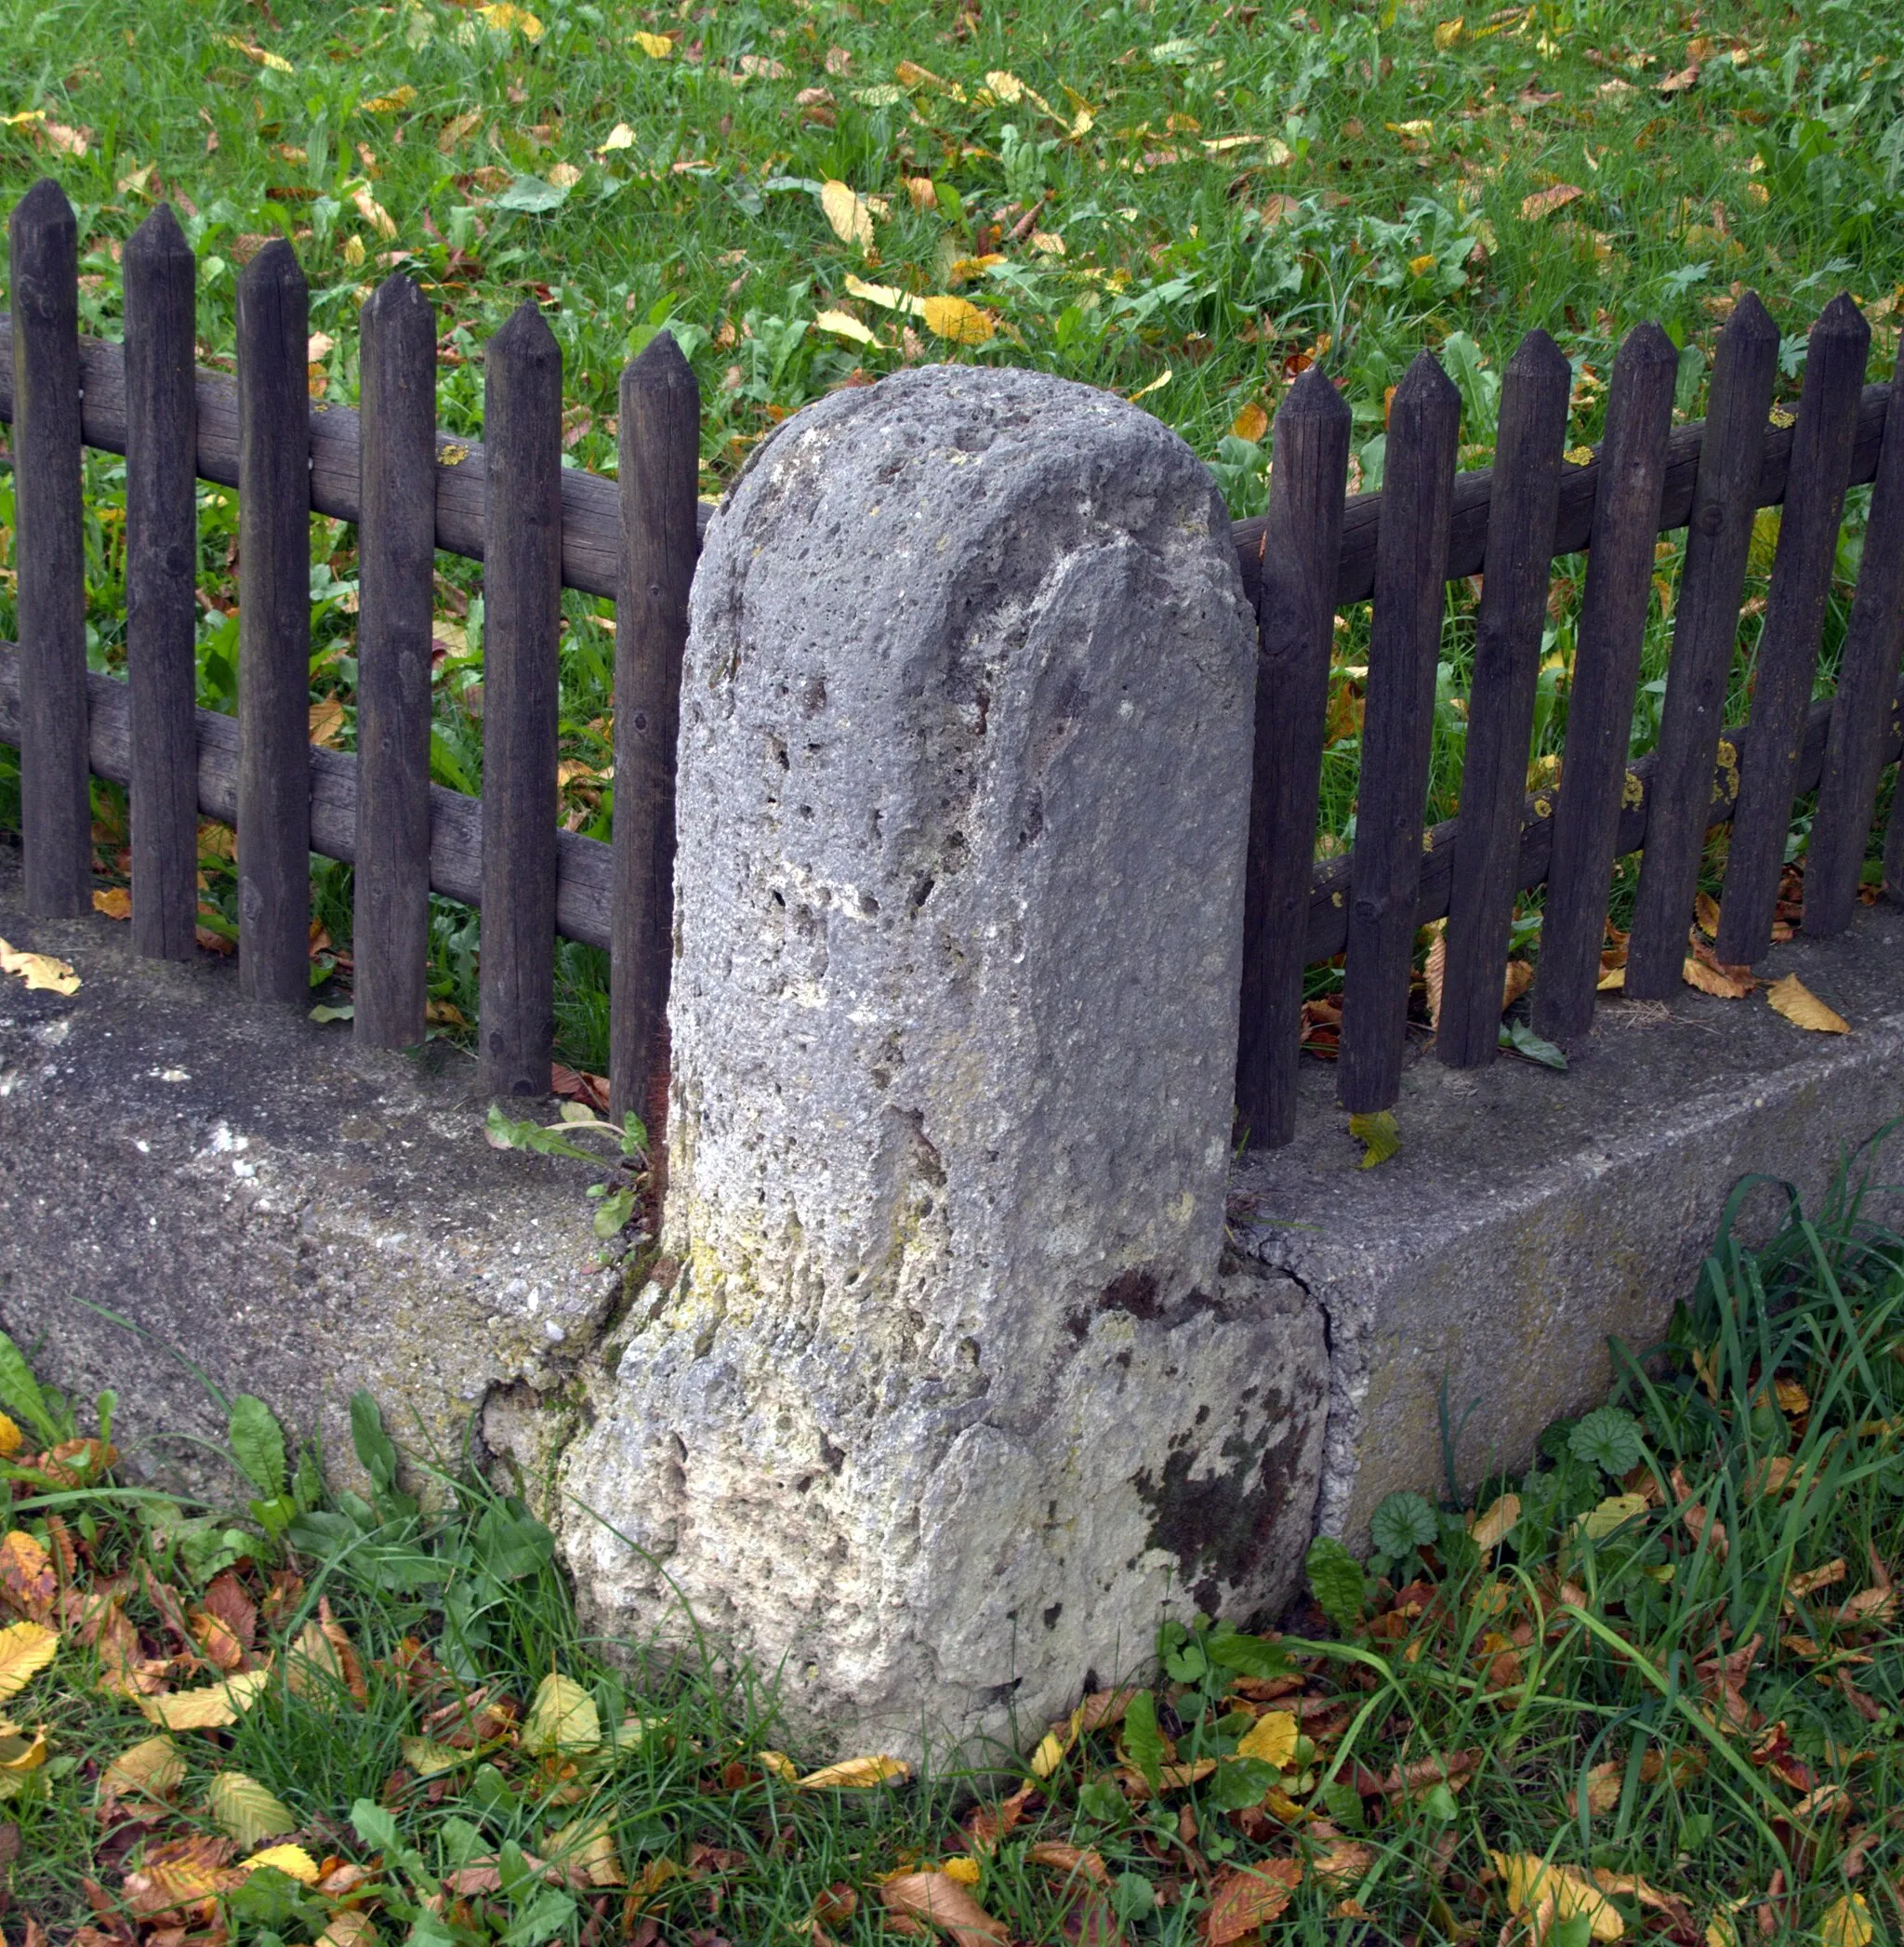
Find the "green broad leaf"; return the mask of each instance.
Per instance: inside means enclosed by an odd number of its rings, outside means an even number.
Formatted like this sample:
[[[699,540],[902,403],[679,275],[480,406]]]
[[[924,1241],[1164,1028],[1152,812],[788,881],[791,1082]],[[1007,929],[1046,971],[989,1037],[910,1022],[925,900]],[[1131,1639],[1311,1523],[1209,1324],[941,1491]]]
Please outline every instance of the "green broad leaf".
[[[1099,1824],[1116,1825],[1124,1821],[1128,1809],[1128,1802],[1117,1785],[1109,1781],[1101,1779],[1086,1783],[1079,1788],[1077,1800],[1078,1812],[1084,1818]]]
[[[1371,1170],[1398,1153],[1401,1144],[1397,1123],[1392,1111],[1382,1111],[1352,1115],[1349,1119],[1349,1133],[1365,1146],[1361,1168]]]
[[[1167,1675],[1174,1681],[1186,1684],[1198,1684],[1209,1674],[1210,1664],[1201,1648],[1194,1641],[1166,1654],[1161,1661]]]
[[[264,1499],[272,1500],[284,1496],[288,1485],[285,1449],[282,1430],[271,1409],[258,1397],[241,1393],[231,1400],[229,1415],[229,1437],[232,1454],[242,1473]]]
[[[1285,1675],[1293,1667],[1291,1658],[1279,1645],[1264,1637],[1221,1627],[1209,1636],[1203,1648],[1210,1661],[1217,1666],[1244,1676],[1264,1679]]]
[[[473,1538],[476,1559],[484,1571],[503,1581],[516,1581],[553,1563],[555,1541],[549,1530],[528,1513],[520,1503],[512,1502],[487,1506],[476,1526]]]
[[[1643,1443],[1638,1423],[1632,1414],[1617,1407],[1604,1406],[1586,1414],[1574,1425],[1567,1438],[1568,1450],[1579,1461],[1596,1465],[1615,1479],[1630,1472],[1643,1458]]]
[[[1157,1723],[1154,1695],[1148,1690],[1140,1690],[1128,1706],[1125,1716],[1123,1744],[1126,1755],[1144,1777],[1154,1796],[1161,1794],[1161,1771],[1165,1755],[1165,1742]]]
[[[593,1216],[591,1226],[595,1237],[604,1241],[612,1239],[624,1228],[633,1214],[636,1199],[633,1188],[623,1188],[603,1195]]]
[[[310,1009],[309,1017],[313,1023],[325,1024],[354,1019],[354,1004],[347,1003],[339,1005],[318,1004]]]
[[[227,1913],[232,1920],[244,1923],[243,1938],[257,1940],[267,1928],[279,1935],[305,1916],[306,1891],[298,1882],[274,1865],[254,1868],[227,1897]],[[324,1910],[320,1902],[311,1901],[311,1908],[321,1916]]]
[[[583,1149],[557,1132],[561,1127],[574,1131],[601,1129],[614,1133],[613,1125],[589,1120],[582,1122],[565,1121],[555,1128],[546,1128],[529,1119],[512,1119],[505,1115],[499,1105],[491,1104],[485,1121],[485,1138],[492,1147],[562,1156],[599,1164],[602,1154]]]
[[[1432,1545],[1439,1536],[1439,1522],[1432,1505],[1421,1494],[1406,1490],[1388,1494],[1375,1510],[1369,1530],[1374,1545],[1384,1554],[1401,1560],[1418,1548]]]
[[[359,1461],[374,1482],[382,1488],[395,1482],[398,1465],[397,1452],[383,1426],[379,1410],[373,1396],[361,1388],[351,1397],[350,1411],[353,1447]]]
[[[4,1405],[16,1418],[27,1421],[49,1447],[65,1437],[53,1412],[49,1401],[11,1337],[0,1330],[0,1405]]]
[[[569,188],[532,175],[517,176],[495,199],[494,206],[498,209],[535,214],[548,213],[561,207],[568,199]]]
[[[1146,1917],[1157,1910],[1156,1892],[1152,1883],[1141,1874],[1129,1870],[1121,1874],[1113,1881],[1110,1890],[1111,1904],[1120,1921],[1129,1926]]]
[[[1280,1771],[1260,1758],[1235,1756],[1222,1760],[1204,1790],[1205,1802],[1219,1811],[1233,1812],[1262,1804],[1269,1792],[1280,1782]]]
[[[1367,1598],[1364,1571],[1339,1539],[1322,1535],[1312,1542],[1304,1560],[1309,1585],[1320,1609],[1340,1633],[1346,1636],[1361,1622]]]
[[[1364,1825],[1364,1811],[1361,1797],[1352,1783],[1338,1778],[1323,1786],[1318,1795],[1334,1822],[1350,1831],[1361,1831]]]
[[[1543,1066],[1564,1072],[1567,1067],[1567,1058],[1559,1047],[1537,1035],[1525,1022],[1517,1021],[1502,1022],[1499,1035],[1499,1046]]]
[[[536,1892],[520,1910],[501,1937],[503,1947],[536,1947],[566,1930],[577,1911],[575,1900],[550,1887]]]

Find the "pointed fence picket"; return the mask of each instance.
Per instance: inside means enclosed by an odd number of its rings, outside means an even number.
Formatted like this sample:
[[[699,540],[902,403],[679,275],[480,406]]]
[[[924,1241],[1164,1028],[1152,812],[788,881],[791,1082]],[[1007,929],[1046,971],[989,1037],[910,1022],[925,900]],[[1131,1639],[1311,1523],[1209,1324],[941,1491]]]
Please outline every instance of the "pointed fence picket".
[[[77,222],[56,185],[40,182],[10,215],[12,316],[0,319],[0,417],[11,422],[20,644],[0,646],[0,737],[20,746],[24,898],[37,916],[84,911],[91,882],[89,773],[131,788],[134,944],[155,958],[192,950],[198,818],[236,826],[244,991],[280,1003],[307,1000],[310,852],[355,866],[355,1035],[367,1047],[410,1046],[424,1033],[430,894],[482,907],[480,1074],[494,1096],[536,1095],[549,1082],[555,936],[609,951],[613,1113],[647,1109],[664,1080],[672,905],[675,752],[689,590],[706,513],[696,498],[700,404],[692,370],[665,332],[621,376],[618,480],[561,466],[562,358],[545,319],[525,305],[488,345],[483,441],[436,429],[434,315],[421,289],[393,274],[364,306],[360,410],[314,407],[305,389],[306,283],[288,244],[267,245],[239,279],[236,379],[193,367],[194,263],[171,212],[158,210],[126,245],[125,346],[77,333]],[[1354,1112],[1391,1107],[1407,1061],[1418,928],[1446,917],[1437,1053],[1455,1067],[1489,1061],[1500,1034],[1515,898],[1545,887],[1535,1030],[1567,1040],[1592,1025],[1614,860],[1643,854],[1625,983],[1636,998],[1676,989],[1709,828],[1733,821],[1717,957],[1756,960],[1768,943],[1795,801],[1816,789],[1803,923],[1819,935],[1843,930],[1857,901],[1884,772],[1904,742],[1904,357],[1889,383],[1863,383],[1871,333],[1850,299],[1834,299],[1815,324],[1796,415],[1773,412],[1778,328],[1748,292],[1722,331],[1705,422],[1671,425],[1677,352],[1657,325],[1635,328],[1617,356],[1605,441],[1586,463],[1564,453],[1571,373],[1551,338],[1530,331],[1503,375],[1491,468],[1457,472],[1460,398],[1431,353],[1421,354],[1391,401],[1384,489],[1346,499],[1350,414],[1319,370],[1291,386],[1275,419],[1269,514],[1232,527],[1260,638],[1236,1083],[1240,1124],[1262,1146],[1295,1132],[1305,969],[1343,955],[1340,1098]],[[557,828],[559,591],[565,585],[616,601],[615,807],[609,844]],[[486,610],[483,797],[468,798],[429,782],[431,579],[438,550],[483,561]],[[309,521],[314,512],[357,523],[361,591],[356,753],[309,743]],[[241,488],[241,688],[236,719],[193,708],[197,481]],[[83,446],[127,456],[127,682],[86,669]],[[1372,598],[1360,796],[1353,853],[1317,864],[1320,777],[1338,613]],[[1423,828],[1447,583],[1481,575],[1460,815]],[[1584,550],[1588,564],[1560,784],[1528,790],[1527,756],[1553,561]],[[1686,527],[1658,748],[1633,762],[1628,748],[1658,536]],[[1754,517],[1783,508],[1748,724],[1725,726]],[[1846,491],[1877,483],[1833,697],[1812,697]],[[1884,839],[1884,889],[1904,898],[1904,806],[1894,805]]]

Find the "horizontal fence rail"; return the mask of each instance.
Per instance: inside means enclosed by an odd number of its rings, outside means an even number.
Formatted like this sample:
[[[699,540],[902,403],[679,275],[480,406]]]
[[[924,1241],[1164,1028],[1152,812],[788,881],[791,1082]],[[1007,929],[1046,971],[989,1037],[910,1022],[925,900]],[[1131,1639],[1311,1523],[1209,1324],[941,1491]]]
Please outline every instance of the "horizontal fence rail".
[[[73,839],[87,773],[131,787],[134,934],[141,953],[189,953],[198,816],[236,828],[241,979],[247,994],[290,1001],[307,995],[308,852],[355,866],[356,1037],[370,1046],[404,1046],[421,1036],[429,893],[483,908],[478,1059],[491,1094],[539,1093],[552,1045],[551,943],[558,934],[610,953],[611,1103],[616,1115],[654,1101],[665,1031],[671,920],[675,748],[689,585],[710,510],[697,499],[699,390],[666,333],[622,373],[616,479],[561,465],[562,354],[539,310],[525,303],[487,346],[483,440],[435,426],[435,316],[421,287],[392,275],[363,308],[362,410],[311,404],[305,389],[305,278],[288,244],[268,245],[240,275],[235,377],[193,364],[193,261],[168,210],[153,215],[126,246],[126,348],[78,335],[73,212],[42,182],[11,213],[16,316],[0,316],[0,418],[12,422],[21,643],[0,643],[0,740],[20,746],[29,908],[53,915],[82,906],[90,854]],[[1276,417],[1268,515],[1231,525],[1260,640],[1236,1100],[1251,1141],[1274,1146],[1293,1134],[1305,968],[1343,957],[1340,1095],[1353,1114],[1389,1108],[1401,1089],[1421,928],[1447,920],[1437,1058],[1468,1068],[1495,1055],[1515,898],[1546,888],[1531,1011],[1536,1031],[1565,1042],[1592,1025],[1616,860],[1642,854],[1626,990],[1651,999],[1677,989],[1708,835],[1731,823],[1716,959],[1749,966],[1770,942],[1794,802],[1818,790],[1804,924],[1820,935],[1842,930],[1856,901],[1882,774],[1904,747],[1904,355],[1891,382],[1866,383],[1870,328],[1846,297],[1814,324],[1796,413],[1773,410],[1779,327],[1747,292],[1721,331],[1706,421],[1671,425],[1679,353],[1658,324],[1636,326],[1614,359],[1605,439],[1586,458],[1566,449],[1571,369],[1545,333],[1530,332],[1501,377],[1495,466],[1459,473],[1460,397],[1424,350],[1391,399],[1384,488],[1348,497],[1349,408],[1316,369],[1289,387]],[[608,843],[558,828],[556,715],[561,588],[615,599],[615,814]],[[486,610],[483,798],[430,782],[430,642],[437,551],[483,563]],[[356,523],[361,584],[357,751],[309,742],[310,515]],[[84,446],[127,456],[127,681],[86,671],[76,529]],[[239,713],[195,708],[195,480],[240,490]],[[1371,601],[1355,837],[1350,856],[1316,860],[1338,611]],[[1448,583],[1481,575],[1458,817],[1425,825]],[[1524,789],[1554,561],[1586,556],[1558,782]],[[1657,748],[1628,756],[1661,534],[1686,528]],[[1847,490],[1875,482],[1834,698],[1812,698]],[[1721,722],[1737,659],[1754,517],[1782,507],[1744,724]],[[1904,894],[1904,809],[1884,838],[1886,891]]]

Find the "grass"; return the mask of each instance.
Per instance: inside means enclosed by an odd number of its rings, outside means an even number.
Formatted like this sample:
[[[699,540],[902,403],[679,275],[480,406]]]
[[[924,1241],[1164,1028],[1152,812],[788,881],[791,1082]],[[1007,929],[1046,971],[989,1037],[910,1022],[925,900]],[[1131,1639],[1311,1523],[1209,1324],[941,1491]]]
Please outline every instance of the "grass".
[[[230,1401],[232,1464],[254,1496],[243,1510],[200,1507],[121,1482],[109,1448],[76,1438],[71,1411],[0,1343],[0,1393],[26,1437],[5,1465],[11,1520],[0,1555],[0,1672],[30,1642],[51,1661],[7,1695],[23,1728],[0,1749],[0,1924],[35,1938],[168,1947],[192,1940],[464,1942],[879,1942],[930,1908],[961,1943],[1547,1940],[1863,1941],[1904,1938],[1904,1238],[1879,1223],[1875,1144],[1816,1212],[1796,1207],[1769,1244],[1747,1251],[1726,1225],[1662,1344],[1636,1357],[1617,1346],[1613,1401],[1545,1435],[1531,1467],[1462,1496],[1393,1495],[1377,1513],[1369,1563],[1316,1543],[1305,1595],[1275,1636],[1170,1626],[1154,1663],[1053,1726],[1029,1763],[1003,1752],[990,1775],[862,1766],[829,1781],[783,1747],[773,1681],[707,1645],[684,1664],[585,1635],[542,1525],[474,1475],[401,1462],[364,1395],[351,1416],[370,1495],[329,1495],[257,1400]],[[153,1728],[227,1679],[256,1694],[210,1728]]]
[[[612,470],[617,370],[664,324],[690,352],[704,389],[703,487],[716,493],[775,421],[824,392],[930,356],[1032,364],[1139,397],[1209,460],[1237,515],[1263,504],[1268,420],[1290,375],[1320,359],[1355,407],[1355,483],[1380,483],[1385,394],[1423,343],[1436,347],[1463,392],[1466,465],[1488,458],[1501,368],[1525,328],[1553,330],[1576,365],[1574,440],[1594,437],[1620,334],[1657,316],[1683,346],[1681,415],[1698,413],[1720,316],[1749,282],[1784,320],[1786,391],[1796,391],[1808,320],[1841,285],[1866,302],[1887,366],[1904,265],[1904,99],[1890,10],[1872,0],[1627,7],[1580,0],[1462,15],[1412,7],[1212,7],[1140,0],[1093,7],[770,0],[731,6],[284,7],[210,0],[153,11],[117,0],[11,1],[1,10],[14,102],[0,102],[0,192],[53,173],[80,209],[86,328],[117,335],[122,242],[159,196],[172,197],[200,259],[202,356],[229,365],[236,270],[265,237],[290,235],[311,279],[313,393],[355,398],[355,309],[388,265],[423,280],[441,314],[440,417],[452,430],[480,430],[483,341],[525,298],[543,305],[564,348],[570,459]],[[570,594],[562,669],[564,822],[602,836],[611,815],[608,604]],[[480,788],[481,590],[473,567],[442,561],[434,773],[447,786]],[[314,520],[312,703],[323,735],[348,748],[354,737],[354,555],[350,529]],[[235,693],[234,495],[201,495],[202,702],[229,709]],[[91,459],[89,649],[100,669],[123,667],[123,467]],[[1325,855],[1353,837],[1366,609],[1346,618],[1318,840]],[[1474,595],[1450,591],[1430,817],[1458,804]],[[1530,771],[1550,770],[1564,737],[1579,563],[1560,567]],[[474,1006],[472,916],[438,904],[431,981],[443,1030],[466,1036]],[[606,1063],[599,960],[562,948],[562,1045],[578,1066]],[[982,311],[985,343],[953,342],[854,292],[854,283],[959,296]],[[349,982],[349,871],[316,864],[314,976]],[[1676,562],[1669,546],[1649,629],[1633,751],[1656,735]],[[230,859],[208,833],[205,925],[229,940],[235,910]],[[1819,676],[1829,682],[1862,528],[1853,504]],[[817,192],[830,179],[865,200],[870,244],[836,234]],[[105,805],[100,867],[123,880],[123,814]],[[1743,703],[1753,644],[1748,621],[1733,687]],[[18,783],[0,759],[0,820]]]

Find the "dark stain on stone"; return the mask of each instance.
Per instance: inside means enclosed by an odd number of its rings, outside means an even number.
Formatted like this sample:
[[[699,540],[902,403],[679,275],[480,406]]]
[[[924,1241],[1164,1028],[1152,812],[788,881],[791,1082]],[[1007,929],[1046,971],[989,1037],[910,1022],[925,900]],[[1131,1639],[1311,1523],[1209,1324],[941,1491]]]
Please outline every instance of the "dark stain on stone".
[[[1043,1611],[1042,1618],[1044,1625],[1048,1631],[1055,1628],[1063,1610],[1063,1602],[1052,1603]]]
[[[841,1472],[846,1456],[845,1450],[832,1442],[825,1433],[821,1432],[819,1436],[819,1444],[821,1457],[828,1471],[837,1476]]]
[[[1203,1453],[1182,1446],[1169,1454],[1159,1477],[1146,1468],[1132,1482],[1153,1515],[1149,1543],[1177,1556],[1187,1583],[1196,1576],[1195,1599],[1210,1614],[1218,1606],[1217,1584],[1237,1587],[1250,1581],[1268,1553],[1291,1488],[1291,1468],[1302,1444],[1291,1435],[1272,1447],[1271,1435],[1281,1424],[1280,1403],[1272,1399],[1267,1426],[1256,1436],[1228,1435],[1218,1450],[1224,1469],[1194,1480],[1191,1473]]]
[[[1154,1273],[1143,1268],[1133,1268],[1123,1273],[1104,1288],[1099,1299],[1099,1309],[1104,1310],[1121,1310],[1139,1319],[1148,1320],[1158,1317],[1157,1282]]]

